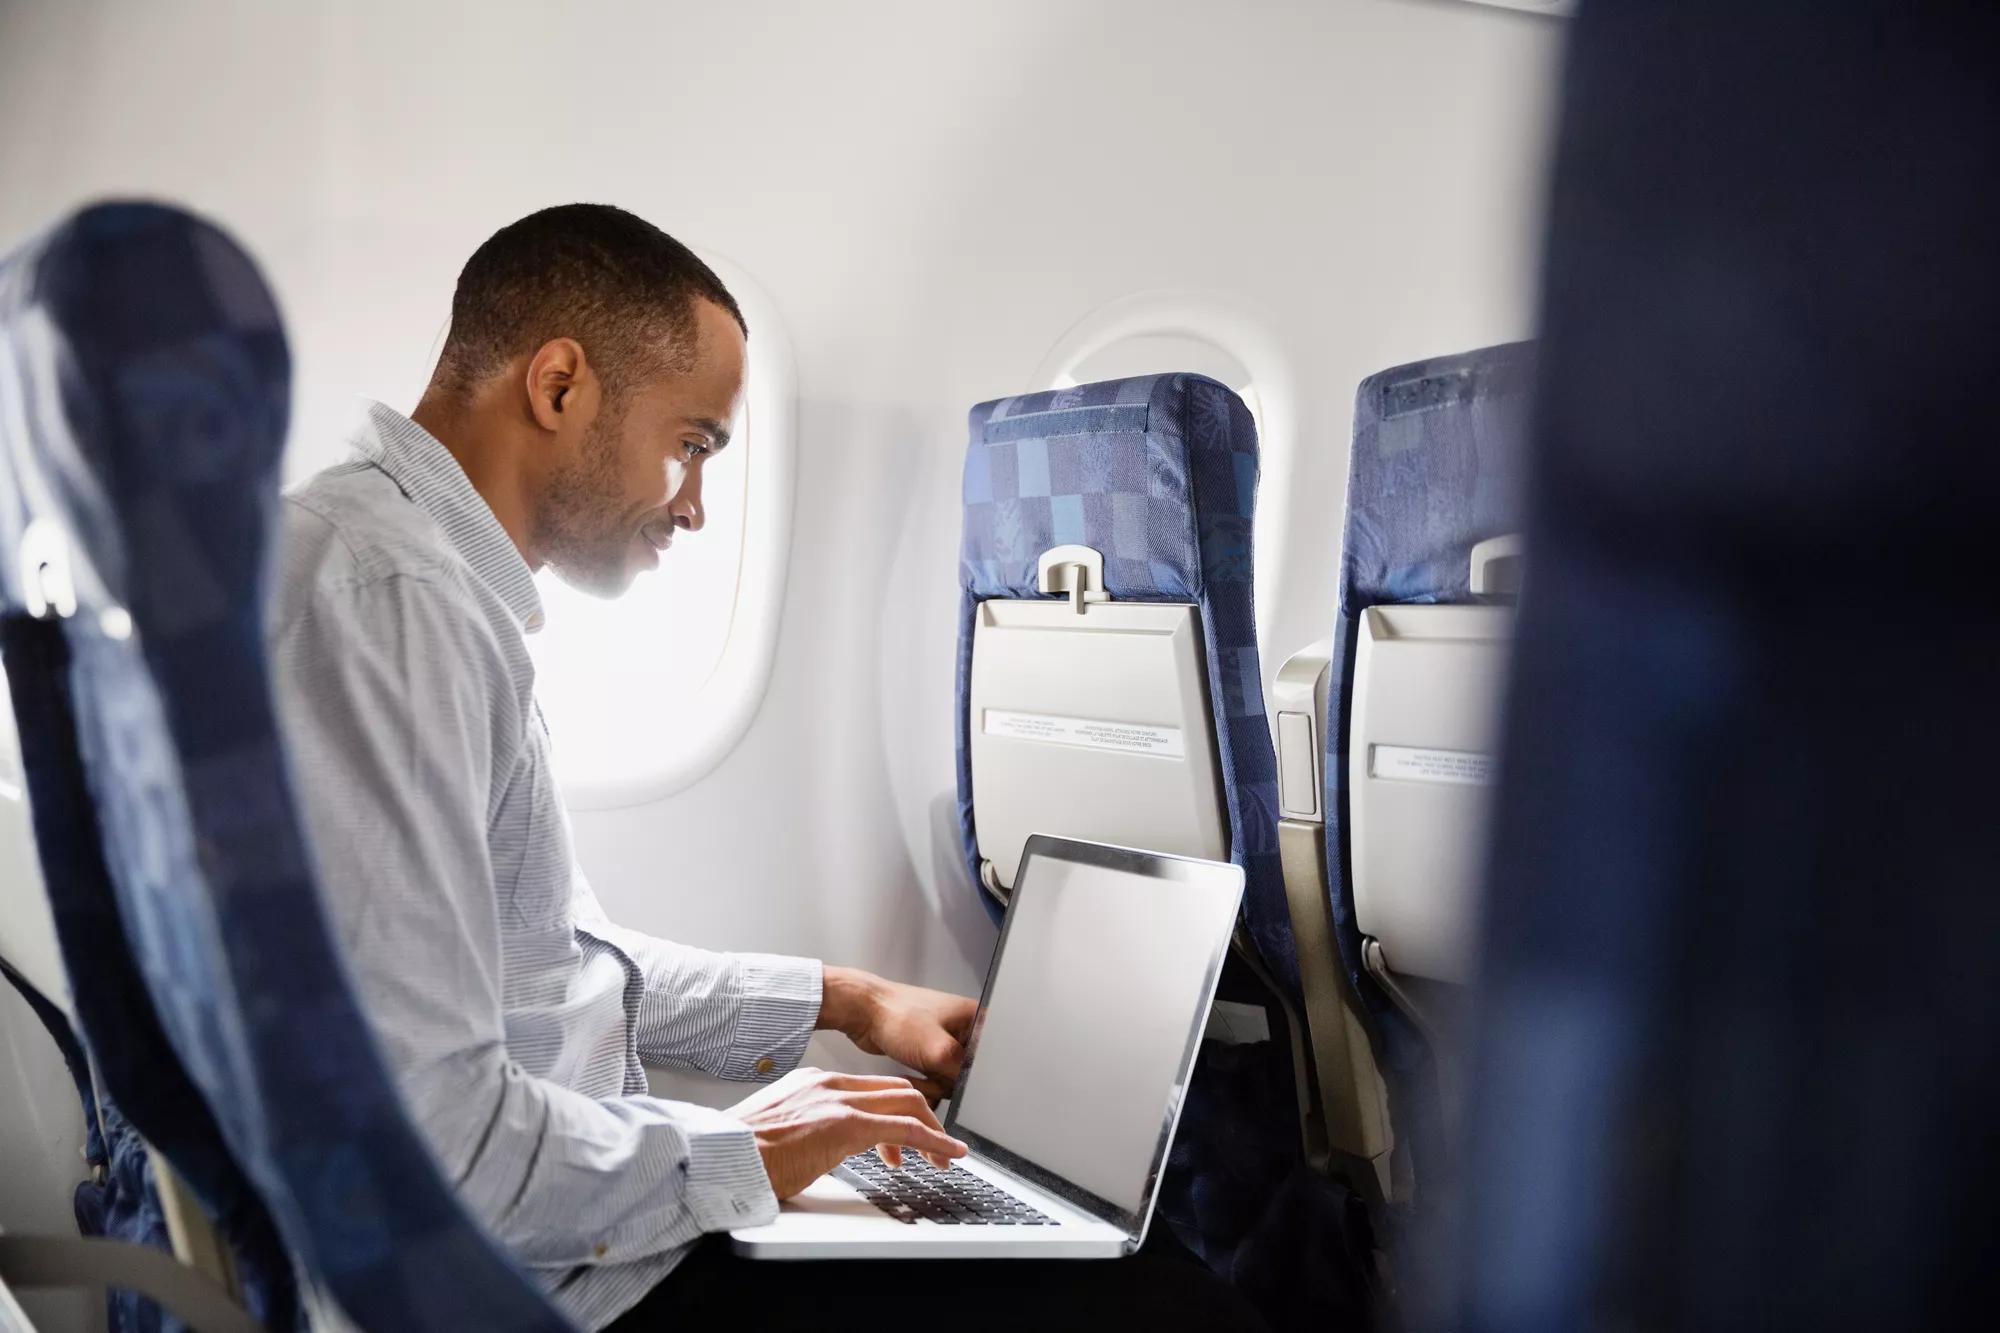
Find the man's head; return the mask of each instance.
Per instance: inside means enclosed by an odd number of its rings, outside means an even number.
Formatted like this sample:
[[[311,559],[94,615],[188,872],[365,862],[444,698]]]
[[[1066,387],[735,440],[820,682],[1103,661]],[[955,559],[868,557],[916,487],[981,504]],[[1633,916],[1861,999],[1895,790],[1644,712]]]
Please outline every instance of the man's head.
[[[744,383],[746,325],[737,304],[714,273],[684,246],[638,217],[611,206],[578,204],[547,208],[501,229],[475,252],[459,275],[446,342],[427,398],[448,412],[468,408],[500,416],[528,444],[519,461],[520,534],[531,563],[547,564],[572,585],[605,597],[619,594],[670,545],[676,529],[698,530],[703,522],[700,491],[703,462],[727,442]]]

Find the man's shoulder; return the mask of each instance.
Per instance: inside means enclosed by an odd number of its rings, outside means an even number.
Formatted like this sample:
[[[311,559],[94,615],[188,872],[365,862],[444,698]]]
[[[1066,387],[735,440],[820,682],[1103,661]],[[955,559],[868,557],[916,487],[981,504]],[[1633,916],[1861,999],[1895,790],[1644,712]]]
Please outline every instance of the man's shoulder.
[[[462,608],[480,618],[469,572],[429,512],[409,498],[391,476],[364,458],[357,458],[324,470],[284,496],[281,513],[279,558],[274,596],[274,627],[283,627],[311,607],[327,600],[366,596],[370,590],[395,585],[429,585],[439,603]]]
[[[326,469],[284,496],[281,533],[287,565],[296,561],[320,577],[363,583],[400,576],[437,577],[451,564],[448,546],[432,517],[406,495],[386,471],[359,457]]]

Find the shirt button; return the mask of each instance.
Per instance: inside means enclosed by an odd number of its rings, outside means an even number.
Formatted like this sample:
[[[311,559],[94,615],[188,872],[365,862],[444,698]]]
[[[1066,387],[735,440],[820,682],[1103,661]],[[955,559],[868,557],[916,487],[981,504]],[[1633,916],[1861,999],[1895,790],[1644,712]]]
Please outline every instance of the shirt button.
[[[608,1245],[604,1243],[598,1243],[594,1248],[594,1253],[597,1258],[602,1259],[608,1254]]]
[[[775,1061],[768,1056],[757,1060],[755,1067],[756,1072],[760,1074],[770,1074],[775,1068]]]

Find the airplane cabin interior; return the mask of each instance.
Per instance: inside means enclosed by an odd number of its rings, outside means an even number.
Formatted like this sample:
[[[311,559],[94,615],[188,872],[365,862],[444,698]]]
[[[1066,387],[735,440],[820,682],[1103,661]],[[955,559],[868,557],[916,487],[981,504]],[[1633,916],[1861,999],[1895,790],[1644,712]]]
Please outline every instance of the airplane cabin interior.
[[[1977,6],[1544,0],[917,0],[523,3],[0,0],[0,1187],[0,1332],[940,1327],[1474,1330],[1962,1327],[1992,1318],[1993,1147],[2000,626],[1981,585],[2000,497],[1985,376],[2000,359],[2000,24]]]

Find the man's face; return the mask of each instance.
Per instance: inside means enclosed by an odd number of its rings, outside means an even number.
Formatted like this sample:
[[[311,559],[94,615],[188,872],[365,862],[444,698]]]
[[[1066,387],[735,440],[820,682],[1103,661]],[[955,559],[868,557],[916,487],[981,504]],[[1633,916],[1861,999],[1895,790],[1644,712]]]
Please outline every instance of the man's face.
[[[627,590],[639,572],[655,568],[677,535],[702,528],[701,482],[704,465],[729,441],[729,426],[739,407],[745,376],[745,339],[735,320],[717,304],[696,301],[696,349],[692,367],[625,388],[614,401],[602,398],[575,451],[552,471],[537,515],[537,553],[568,584],[596,596],[615,597]]]

